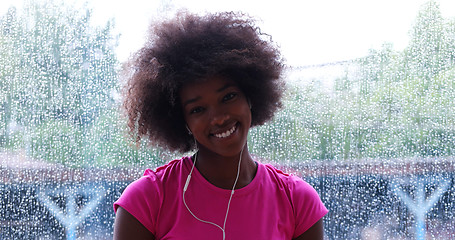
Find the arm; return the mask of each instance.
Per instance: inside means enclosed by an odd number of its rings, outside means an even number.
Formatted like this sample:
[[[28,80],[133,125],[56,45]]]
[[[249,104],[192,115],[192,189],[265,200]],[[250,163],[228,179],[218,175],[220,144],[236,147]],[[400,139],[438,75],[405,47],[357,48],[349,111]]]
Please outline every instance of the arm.
[[[121,207],[118,207],[116,214],[114,226],[114,240],[125,240],[129,239],[148,240],[155,240],[155,238],[151,232],[146,228],[132,215],[127,211]]]
[[[323,227],[323,222],[322,218],[318,221],[306,231],[298,237],[293,240],[322,240],[324,236]]]

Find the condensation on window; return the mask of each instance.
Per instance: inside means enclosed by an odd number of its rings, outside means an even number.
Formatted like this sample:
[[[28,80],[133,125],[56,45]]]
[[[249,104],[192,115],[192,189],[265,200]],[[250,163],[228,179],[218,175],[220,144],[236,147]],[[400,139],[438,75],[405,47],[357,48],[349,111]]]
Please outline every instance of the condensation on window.
[[[442,16],[439,2],[428,1],[421,6],[409,31],[409,42],[405,48],[398,50],[390,43],[385,43],[379,48],[372,48],[367,55],[344,61],[336,61],[313,65],[288,65],[284,76],[288,83],[283,106],[272,122],[251,129],[248,141],[251,151],[259,161],[269,162],[288,172],[300,176],[316,188],[329,212],[324,221],[326,239],[455,239],[455,189],[454,185],[455,157],[455,19]],[[92,10],[86,5],[76,8],[62,1],[24,1],[21,8],[10,7],[0,18],[0,239],[112,239],[114,215],[112,204],[130,182],[140,177],[145,168],[156,168],[179,155],[148,146],[147,142],[135,143],[127,132],[120,108],[121,102],[118,72],[122,65],[116,53],[119,35],[115,27],[115,17],[101,25],[92,23]],[[174,7],[170,1],[161,6],[166,9]]]

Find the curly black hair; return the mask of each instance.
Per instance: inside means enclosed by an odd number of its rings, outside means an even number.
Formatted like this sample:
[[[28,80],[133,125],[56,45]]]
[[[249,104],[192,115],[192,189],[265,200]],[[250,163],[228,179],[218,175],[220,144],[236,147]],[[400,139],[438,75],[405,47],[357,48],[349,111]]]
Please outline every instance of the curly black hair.
[[[281,107],[281,99],[284,89],[284,83],[280,77],[284,66],[283,60],[278,49],[273,43],[270,36],[263,33],[255,24],[253,19],[246,15],[241,13],[228,12],[209,14],[201,16],[184,12],[179,12],[174,19],[151,25],[148,42],[125,64],[124,73],[127,80],[124,93],[124,106],[127,115],[130,132],[137,137],[137,142],[143,137],[147,137],[156,145],[174,151],[186,152],[194,147],[194,140],[187,130],[179,97],[179,90],[183,85],[215,76],[219,76],[234,81],[250,101],[252,108],[252,126],[260,125],[272,118],[276,110]]]

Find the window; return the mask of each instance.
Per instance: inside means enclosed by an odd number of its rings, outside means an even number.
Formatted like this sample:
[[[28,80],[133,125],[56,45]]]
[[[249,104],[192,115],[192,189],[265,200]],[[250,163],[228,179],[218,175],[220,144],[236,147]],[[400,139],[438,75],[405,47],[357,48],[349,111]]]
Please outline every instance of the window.
[[[372,4],[361,1],[323,1],[298,5],[292,2],[262,3],[260,10],[255,1],[231,1],[216,4],[202,1],[178,1],[111,3],[93,0],[86,3],[43,0],[27,0],[22,3],[5,2],[0,4],[0,190],[0,239],[111,239],[114,216],[112,204],[130,182],[142,175],[145,168],[154,168],[174,158],[177,154],[147,147],[147,142],[135,146],[127,136],[119,109],[121,84],[117,80],[122,61],[140,46],[150,18],[183,6],[195,11],[245,10],[262,20],[258,23],[281,47],[288,64],[285,77],[288,82],[284,109],[277,113],[274,121],[250,131],[249,144],[251,151],[259,158],[303,178],[315,187],[330,212],[324,219],[326,239],[455,239],[455,195],[454,181],[455,163],[455,6],[449,1],[416,1],[408,2],[378,1]]]

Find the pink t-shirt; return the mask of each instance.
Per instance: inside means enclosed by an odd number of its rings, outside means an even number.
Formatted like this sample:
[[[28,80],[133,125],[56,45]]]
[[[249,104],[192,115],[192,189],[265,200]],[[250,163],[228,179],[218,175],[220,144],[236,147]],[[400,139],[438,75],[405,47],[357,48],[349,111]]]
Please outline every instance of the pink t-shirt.
[[[235,190],[231,203],[226,225],[226,240],[259,239],[289,240],[299,236],[325,215],[328,211],[324,206],[315,190],[307,183],[298,177],[286,174],[269,165],[259,163],[256,175],[250,184],[240,189]],[[192,161],[188,156],[179,160],[175,160],[159,168],[155,172],[149,169],[145,171],[144,176],[129,185],[118,200],[114,204],[115,211],[120,206],[130,213],[137,219],[158,239],[186,239],[211,240],[222,239],[222,230],[212,225],[200,222],[190,214],[183,203],[182,196],[184,186],[192,165]],[[224,219],[231,190],[221,189],[208,182],[195,168],[185,196],[186,203],[192,212],[199,218],[223,226]]]

